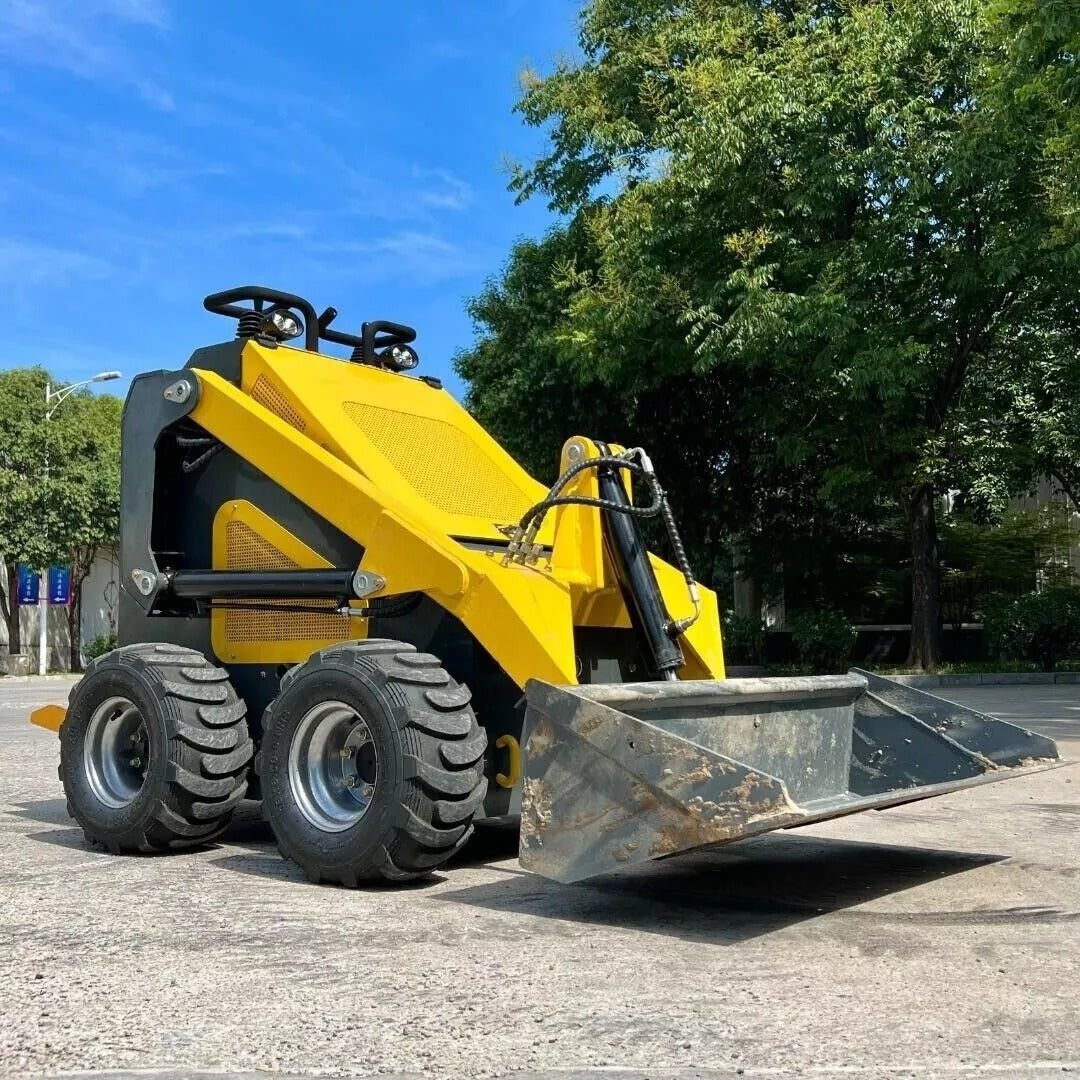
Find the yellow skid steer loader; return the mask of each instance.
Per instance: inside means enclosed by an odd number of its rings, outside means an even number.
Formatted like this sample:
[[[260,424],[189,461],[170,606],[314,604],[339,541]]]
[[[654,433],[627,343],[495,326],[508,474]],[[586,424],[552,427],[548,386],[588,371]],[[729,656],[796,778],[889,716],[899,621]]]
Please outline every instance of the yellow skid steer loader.
[[[646,451],[575,436],[563,446],[560,478],[550,490],[535,481],[430,376],[415,376],[414,330],[389,322],[367,322],[358,336],[332,328],[337,312],[268,288],[244,287],[206,297],[205,308],[236,321],[236,339],[196,351],[182,370],[142,373],[131,384],[122,424],[120,647],[91,663],[64,710],[42,709],[31,719],[60,733],[60,773],[70,811],[90,840],[116,853],[188,848],[219,838],[241,799],[260,798],[280,848],[314,880],[354,886],[372,878],[409,879],[433,872],[467,843],[474,820],[520,817],[520,862],[553,880],[572,881],[679,852],[1028,773],[1058,763],[1051,740],[865,673],[805,678],[726,680],[715,594],[694,581],[672,513]],[[655,517],[669,536],[674,566],[647,551],[639,524]],[[350,350],[346,359],[319,352],[324,341]]]

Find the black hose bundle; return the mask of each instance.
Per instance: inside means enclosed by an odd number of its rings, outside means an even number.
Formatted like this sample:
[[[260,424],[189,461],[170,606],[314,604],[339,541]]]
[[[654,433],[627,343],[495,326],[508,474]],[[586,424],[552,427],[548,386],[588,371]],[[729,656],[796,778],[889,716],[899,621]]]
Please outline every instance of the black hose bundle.
[[[676,564],[683,575],[694,607],[694,615],[683,619],[673,620],[668,625],[669,633],[674,636],[687,630],[700,615],[700,601],[696,582],[671,508],[655,474],[651,461],[642,449],[635,448],[618,455],[603,453],[599,456],[580,460],[566,469],[553,485],[544,500],[527,509],[514,531],[504,562],[533,562],[540,553],[535,538],[547,513],[554,507],[562,505],[583,505],[643,519],[661,516],[670,540]],[[652,501],[645,507],[591,496],[561,495],[562,491],[572,479],[583,471],[602,468],[623,470],[642,478],[649,489]]]

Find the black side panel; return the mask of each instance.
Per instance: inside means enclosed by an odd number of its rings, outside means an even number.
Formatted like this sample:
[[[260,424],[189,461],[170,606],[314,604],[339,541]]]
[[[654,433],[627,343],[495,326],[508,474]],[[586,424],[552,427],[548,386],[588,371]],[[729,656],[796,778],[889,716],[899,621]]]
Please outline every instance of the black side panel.
[[[231,680],[239,695],[247,704],[249,728],[257,742],[262,736],[262,715],[266,708],[277,695],[284,670],[272,666],[251,664],[231,664],[226,666]]]
[[[183,472],[181,456],[168,463],[171,479],[168,499],[157,501],[154,537],[158,550],[172,552],[168,559],[162,555],[162,566],[174,569],[204,569],[212,566],[212,522],[220,506],[232,499],[249,501],[336,567],[357,567],[363,554],[362,546],[316,514],[297,498],[278,485],[230,449],[223,447],[205,463],[190,473]],[[161,456],[176,454],[175,450],[163,447]]]
[[[196,368],[213,372],[236,385],[240,385],[242,370],[242,353],[247,340],[239,339],[198,349],[194,352],[185,366],[187,369]]]
[[[364,548],[226,447],[221,447],[189,473],[183,463],[198,460],[205,450],[178,445],[177,439],[207,434],[178,412],[175,427],[159,426],[155,438],[124,443],[124,461],[133,463],[129,495],[120,498],[123,521],[131,526],[121,530],[121,574],[125,585],[120,598],[120,645],[132,645],[142,642],[170,642],[198,650],[217,662],[211,642],[211,622],[206,616],[195,615],[195,602],[176,602],[190,605],[191,615],[148,615],[148,601],[136,591],[130,575],[133,568],[157,570],[204,569],[213,565],[213,518],[223,503],[235,498],[251,502],[332,564],[341,567],[359,567]],[[282,672],[260,664],[226,664],[235,687],[246,702],[253,733],[258,734],[262,711],[276,694]],[[138,403],[130,400],[133,414],[125,414],[124,435],[145,425],[147,413],[137,413]],[[159,605],[168,601],[164,595],[158,597]]]
[[[214,658],[211,648],[209,620],[204,618],[186,617],[149,616],[137,602],[138,593],[132,588],[122,585],[120,597],[118,620],[118,644],[126,645],[148,642],[169,642],[200,651],[209,658]]]
[[[613,627],[587,627],[575,626],[574,631],[578,681],[582,684],[601,683],[620,683],[646,681],[651,678],[648,666],[644,659],[637,635],[632,629]]]
[[[199,388],[197,379],[183,371],[158,371],[135,376],[129,391],[122,414],[121,444],[120,553],[122,594],[137,611],[148,611],[152,601],[136,590],[131,575],[133,570],[140,569],[156,573],[159,568],[153,552],[151,537],[154,520],[155,466],[157,446],[164,430],[188,415],[198,402]],[[170,400],[164,396],[166,389],[181,380],[191,389],[184,401]]]

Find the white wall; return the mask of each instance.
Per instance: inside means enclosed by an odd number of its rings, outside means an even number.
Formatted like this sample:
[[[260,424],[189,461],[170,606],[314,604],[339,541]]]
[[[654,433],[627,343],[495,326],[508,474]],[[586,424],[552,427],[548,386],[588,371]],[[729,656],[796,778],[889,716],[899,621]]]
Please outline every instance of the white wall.
[[[115,632],[118,614],[119,586],[119,565],[115,551],[102,549],[98,554],[82,587],[81,640],[84,646],[100,635]]]

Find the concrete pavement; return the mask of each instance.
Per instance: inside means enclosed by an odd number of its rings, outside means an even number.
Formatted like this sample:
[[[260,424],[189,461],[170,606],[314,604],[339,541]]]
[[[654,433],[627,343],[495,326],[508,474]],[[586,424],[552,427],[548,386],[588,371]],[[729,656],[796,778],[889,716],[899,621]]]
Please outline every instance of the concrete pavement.
[[[514,834],[486,829],[457,865],[427,886],[354,892],[312,886],[279,857],[254,807],[246,807],[225,843],[210,851],[164,857],[114,858],[88,848],[66,813],[56,775],[56,737],[25,724],[31,705],[65,699],[70,680],[0,682],[0,1075],[33,1077],[88,1072],[96,1076],[289,1075],[594,1078],[623,1080],[750,1077],[1057,1077],[1080,1070],[1080,768],[1061,769],[880,813],[867,813],[565,888],[525,873],[514,859]],[[1048,733],[1080,759],[1080,686],[949,688],[949,697]]]
[[[1029,727],[1062,743],[1080,743],[1080,686],[1060,685],[1028,686],[1011,684],[1011,686],[945,687],[930,691],[936,695],[1022,726]]]

